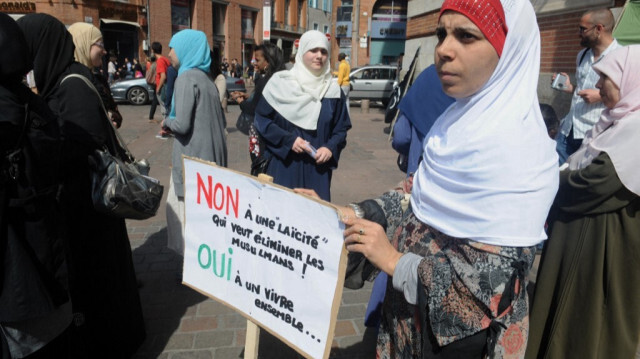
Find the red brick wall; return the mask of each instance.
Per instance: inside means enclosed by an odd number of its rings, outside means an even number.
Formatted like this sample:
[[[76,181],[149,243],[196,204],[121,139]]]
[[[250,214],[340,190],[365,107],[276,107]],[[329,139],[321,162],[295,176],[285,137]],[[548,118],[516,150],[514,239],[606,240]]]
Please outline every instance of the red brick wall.
[[[86,12],[86,16],[93,16],[93,24],[99,28],[99,21],[97,9],[92,12],[90,8],[78,3],[78,5],[74,6],[68,2],[64,3],[61,1],[54,1],[50,3],[49,1],[36,1],[36,13],[45,13],[53,16],[66,25],[70,25],[76,22],[83,22],[85,14]]]
[[[130,0],[129,4],[105,2],[93,2],[76,0],[74,5],[68,1],[56,0],[51,1],[45,0],[36,1],[36,13],[45,13],[53,16],[68,26],[77,22],[85,22],[85,18],[90,17],[93,25],[99,28],[101,27],[100,19],[101,17],[118,19],[135,22],[139,24],[143,24],[142,18],[145,16],[141,10],[142,0]],[[146,39],[146,28],[142,27],[138,32],[139,42],[139,47],[138,56],[143,62],[146,57],[142,49],[142,40]]]
[[[212,5],[211,1],[196,0],[193,4],[192,18],[191,27],[198,30],[203,31],[207,36],[210,47],[213,45],[213,40],[212,36],[213,32],[212,21]]]
[[[238,3],[230,3],[227,7],[227,17],[226,22],[227,27],[225,53],[230,63],[232,58],[236,58],[240,61],[242,61],[242,48],[241,25],[241,9]]]
[[[150,46],[152,42],[159,42],[163,45],[163,50],[162,54],[166,56],[169,51],[169,42],[172,36],[171,15],[171,1],[163,1],[153,0],[149,2],[149,27],[150,31],[149,36],[149,46]],[[151,53],[151,48],[149,47],[149,53]]]
[[[435,10],[435,11],[417,16],[412,18],[407,21],[407,39],[419,38],[421,37],[430,36],[434,34],[438,21],[439,10]]]
[[[575,64],[577,53],[581,50],[580,39],[578,33],[578,24],[582,15],[584,10],[579,11],[547,16],[539,16],[538,21],[541,38],[541,64],[540,73],[564,72],[571,73],[575,72]]]

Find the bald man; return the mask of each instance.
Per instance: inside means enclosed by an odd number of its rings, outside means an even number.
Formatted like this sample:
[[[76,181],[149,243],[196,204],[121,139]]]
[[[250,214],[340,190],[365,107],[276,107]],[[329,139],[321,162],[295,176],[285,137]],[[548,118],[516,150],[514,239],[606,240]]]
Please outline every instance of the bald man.
[[[561,72],[567,79],[562,92],[573,93],[570,111],[561,121],[560,130],[556,138],[560,166],[579,148],[585,135],[598,120],[604,106],[601,101],[599,90],[594,87],[600,77],[591,66],[599,61],[610,52],[620,46],[613,37],[612,32],[615,25],[614,17],[610,10],[605,8],[592,10],[585,12],[579,22],[578,32],[581,46],[586,47],[578,53],[576,60],[576,87],[571,83],[567,73]]]

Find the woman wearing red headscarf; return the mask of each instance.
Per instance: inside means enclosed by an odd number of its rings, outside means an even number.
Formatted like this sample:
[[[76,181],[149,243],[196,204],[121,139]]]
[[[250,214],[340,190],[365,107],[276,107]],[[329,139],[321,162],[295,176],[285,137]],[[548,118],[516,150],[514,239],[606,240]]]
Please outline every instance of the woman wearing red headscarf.
[[[438,40],[435,52],[435,63],[444,92],[456,100],[436,121],[424,141],[423,157],[415,176],[409,209],[403,213],[400,193],[389,192],[377,199],[365,201],[342,209],[346,247],[351,252],[346,286],[357,287],[381,270],[392,277],[387,286],[377,348],[379,358],[447,358],[522,357],[527,343],[528,323],[527,275],[535,256],[535,246],[545,239],[544,223],[558,186],[557,156],[541,115],[536,94],[540,56],[540,39],[534,12],[530,2],[522,0],[444,0],[436,33]]]

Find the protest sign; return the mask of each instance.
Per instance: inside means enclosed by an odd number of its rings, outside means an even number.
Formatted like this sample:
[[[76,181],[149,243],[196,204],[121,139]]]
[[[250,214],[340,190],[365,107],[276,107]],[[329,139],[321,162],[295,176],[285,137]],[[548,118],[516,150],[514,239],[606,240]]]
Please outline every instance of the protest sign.
[[[222,168],[210,163],[184,157],[185,215],[185,250],[183,280],[185,284],[233,308],[307,357],[328,358],[343,286],[346,257],[342,233],[344,228],[335,209],[326,203],[306,198],[280,186],[261,182],[253,177]]]

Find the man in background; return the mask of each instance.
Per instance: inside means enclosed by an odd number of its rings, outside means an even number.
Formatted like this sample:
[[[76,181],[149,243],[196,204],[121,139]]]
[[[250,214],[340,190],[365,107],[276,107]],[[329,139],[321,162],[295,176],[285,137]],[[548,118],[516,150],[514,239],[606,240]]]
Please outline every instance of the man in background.
[[[338,57],[339,63],[337,78],[338,85],[339,85],[344,93],[346,98],[346,102],[348,111],[349,111],[349,101],[350,83],[349,79],[350,71],[350,66],[346,60],[346,53],[339,53]]]
[[[293,53],[289,56],[289,60],[286,64],[285,62],[285,69],[287,70],[291,70],[293,67],[295,63],[295,53]]]
[[[600,76],[593,70],[592,65],[598,62],[607,54],[620,46],[613,37],[612,33],[615,23],[614,17],[610,10],[605,8],[587,11],[581,18],[578,29],[581,46],[586,47],[578,53],[576,60],[576,86],[574,87],[566,73],[561,72],[567,79],[561,91],[568,93],[573,93],[570,111],[561,121],[559,134],[556,138],[556,149],[559,156],[559,164],[561,165],[566,162],[567,158],[579,148],[585,135],[598,120],[602,111],[605,107],[601,100],[599,91],[595,86]]]
[[[150,110],[148,118],[149,122],[156,123],[160,123],[160,121],[154,119],[156,108],[159,104],[163,103],[164,99],[163,92],[167,77],[167,69],[170,65],[169,60],[165,57],[161,55],[162,51],[162,45],[158,42],[153,42],[151,46],[152,51],[156,59],[156,82],[155,93],[153,101]]]

